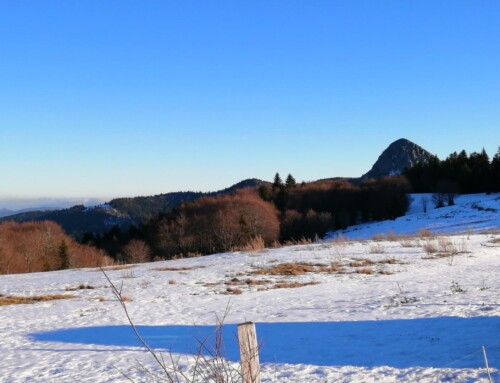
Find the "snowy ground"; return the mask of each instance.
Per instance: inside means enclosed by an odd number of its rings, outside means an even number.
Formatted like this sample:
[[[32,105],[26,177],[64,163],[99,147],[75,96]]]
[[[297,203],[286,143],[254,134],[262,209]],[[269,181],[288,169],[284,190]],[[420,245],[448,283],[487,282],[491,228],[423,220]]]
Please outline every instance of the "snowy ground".
[[[500,228],[500,194],[495,193],[490,195],[482,194],[461,195],[456,197],[454,206],[448,206],[437,209],[432,205],[432,194],[415,194],[411,196],[411,202],[409,210],[405,216],[396,219],[373,223],[356,225],[330,235],[331,238],[342,233],[351,239],[368,239],[379,233],[386,233],[413,234],[424,228],[428,229],[435,233],[463,233],[493,230]],[[427,207],[427,212],[424,213],[424,203]]]
[[[196,350],[195,338],[211,332],[217,318],[231,305],[224,330],[228,359],[239,359],[235,342],[236,324],[249,320],[257,323],[264,382],[488,382],[481,347],[486,347],[494,381],[500,381],[500,282],[497,275],[500,270],[500,200],[498,194],[460,197],[456,206],[419,214],[416,202],[408,216],[386,223],[359,226],[344,233],[349,237],[367,238],[378,232],[415,232],[421,227],[465,232],[440,238],[393,238],[383,241],[340,239],[322,243],[243,253],[234,253],[138,265],[127,269],[106,271],[112,281],[123,286],[123,293],[131,299],[127,304],[132,318],[148,342],[155,348],[182,354]],[[21,275],[0,276],[0,294],[22,296],[53,294],[74,294],[72,299],[0,307],[0,382],[125,382],[124,373],[139,382],[148,381],[139,364],[155,367],[150,357],[138,344],[103,274],[93,269]],[[270,272],[285,269],[284,263],[298,264],[313,272],[296,275],[275,275]],[[75,289],[81,285],[92,286],[94,289]],[[305,285],[291,289],[290,284]]]

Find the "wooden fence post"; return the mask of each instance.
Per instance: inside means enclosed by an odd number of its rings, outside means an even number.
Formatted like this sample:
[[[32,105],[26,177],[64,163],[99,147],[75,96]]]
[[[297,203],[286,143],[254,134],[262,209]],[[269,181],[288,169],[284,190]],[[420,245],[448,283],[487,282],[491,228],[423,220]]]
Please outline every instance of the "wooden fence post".
[[[255,326],[254,322],[246,322],[238,325],[238,338],[242,370],[242,378],[243,383],[261,383],[260,374],[260,370],[259,353],[257,340]]]

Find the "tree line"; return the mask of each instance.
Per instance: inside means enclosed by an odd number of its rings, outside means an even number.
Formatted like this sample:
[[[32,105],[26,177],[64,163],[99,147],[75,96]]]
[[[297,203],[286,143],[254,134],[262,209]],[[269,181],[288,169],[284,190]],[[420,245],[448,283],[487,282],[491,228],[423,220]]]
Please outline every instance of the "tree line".
[[[118,260],[126,262],[137,262],[149,260],[218,253],[245,249],[257,246],[268,246],[289,241],[322,237],[326,232],[362,222],[395,218],[405,213],[409,204],[407,194],[410,186],[404,177],[389,177],[365,181],[358,186],[346,181],[327,181],[298,184],[290,174],[283,183],[277,173],[273,184],[258,187],[241,189],[229,194],[201,198],[195,201],[182,204],[171,212],[160,214],[137,227],[123,233],[117,227],[102,236],[87,235],[83,240],[105,250]]]
[[[420,163],[411,168],[406,170],[404,174],[408,179],[412,187],[412,191],[416,193],[465,194],[487,192],[500,192],[500,146],[497,152],[490,161],[489,157],[484,148],[480,153],[474,152],[469,154],[464,150],[450,154],[445,160],[439,160],[435,155],[427,163]]]

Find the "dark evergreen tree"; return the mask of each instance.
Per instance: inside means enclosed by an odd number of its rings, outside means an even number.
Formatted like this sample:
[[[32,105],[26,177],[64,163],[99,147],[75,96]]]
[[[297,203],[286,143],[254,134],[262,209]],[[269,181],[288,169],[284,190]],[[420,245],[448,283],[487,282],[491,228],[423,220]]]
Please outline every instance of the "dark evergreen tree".
[[[497,152],[494,156],[491,163],[490,170],[491,183],[492,187],[492,191],[496,192],[500,192],[500,145],[497,151]]]
[[[68,269],[70,265],[69,260],[69,255],[68,248],[66,242],[62,240],[58,248],[58,255],[60,263],[60,269]]]
[[[279,190],[283,188],[284,186],[283,182],[279,174],[280,173],[276,173],[274,177],[274,179],[272,187],[273,191],[275,190]]]
[[[285,181],[285,187],[287,188],[291,188],[296,186],[296,181],[294,177],[290,174],[289,173]]]

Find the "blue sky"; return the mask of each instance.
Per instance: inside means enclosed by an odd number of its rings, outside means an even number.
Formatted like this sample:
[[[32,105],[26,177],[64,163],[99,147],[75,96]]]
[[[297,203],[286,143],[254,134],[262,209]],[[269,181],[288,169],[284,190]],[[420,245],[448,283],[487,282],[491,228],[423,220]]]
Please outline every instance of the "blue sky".
[[[367,171],[385,147],[398,138],[406,137],[443,159],[454,150],[480,151],[484,147],[492,157],[500,143],[500,1],[188,1],[37,1],[0,1],[0,198],[72,197],[111,197],[155,194],[181,190],[217,190],[249,177],[271,180],[275,172],[291,173],[300,181],[339,176],[359,176]]]

